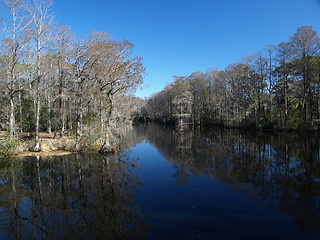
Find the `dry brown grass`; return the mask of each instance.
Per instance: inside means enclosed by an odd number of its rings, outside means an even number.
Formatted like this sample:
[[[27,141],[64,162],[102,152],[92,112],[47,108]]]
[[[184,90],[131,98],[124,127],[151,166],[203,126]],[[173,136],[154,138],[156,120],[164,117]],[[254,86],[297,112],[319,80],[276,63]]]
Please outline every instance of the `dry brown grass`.
[[[59,156],[73,154],[76,152],[69,151],[57,150],[58,151],[44,152],[22,152],[11,155],[11,156],[15,157],[19,157],[34,156]]]
[[[63,155],[75,153],[76,140],[69,135],[71,134],[65,134],[65,136],[61,138],[59,137],[59,133],[55,134],[53,133],[39,132],[39,137],[41,148],[41,152],[33,152],[29,150],[34,146],[34,139],[30,133],[17,133],[16,137],[18,144],[15,148],[11,150],[11,156],[19,157],[30,156],[42,156]],[[94,141],[88,142],[84,142],[82,151],[98,151],[103,143],[102,138],[98,138]],[[8,132],[0,131],[0,137],[8,136]]]
[[[60,150],[67,151],[72,151],[74,148],[75,144],[75,140],[66,137],[60,138],[45,138],[41,137],[40,139],[41,151],[43,152],[62,151]],[[20,141],[18,145],[15,148],[13,152],[14,154],[29,151],[32,147],[34,143],[34,139],[29,139],[21,141]]]
[[[16,137],[19,143],[12,151],[12,156],[33,156],[37,155],[39,156],[62,155],[69,154],[74,152],[75,140],[69,137],[58,138],[60,137],[55,138],[55,134],[54,133],[50,133],[40,132],[39,135],[41,148],[41,152],[30,152],[30,150],[34,144],[34,140],[29,133],[17,133]],[[8,132],[4,131],[0,131],[0,137],[8,136]]]

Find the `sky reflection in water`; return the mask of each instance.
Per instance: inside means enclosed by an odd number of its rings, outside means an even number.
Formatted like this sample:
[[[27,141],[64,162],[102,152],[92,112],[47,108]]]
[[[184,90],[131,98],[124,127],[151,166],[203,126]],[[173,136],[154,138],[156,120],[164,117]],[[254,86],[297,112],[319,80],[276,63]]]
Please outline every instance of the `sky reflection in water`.
[[[60,157],[30,158],[11,160],[2,159],[0,163],[0,239],[24,239],[28,238],[47,239],[284,239],[320,239],[320,185],[319,136],[310,134],[306,136],[295,133],[286,133],[268,134],[216,129],[209,130],[189,129],[183,132],[177,132],[173,129],[154,125],[139,125],[129,134],[123,138],[123,153],[111,156],[102,156],[98,154],[82,154]]]
[[[303,137],[301,135],[280,133],[274,134],[251,133],[231,130],[202,130],[198,129],[182,132],[177,132],[172,129],[155,126],[140,126],[139,131],[145,131],[146,140],[135,147],[132,156],[139,156],[143,164],[140,173],[141,179],[145,184],[138,193],[137,199],[142,210],[146,215],[145,220],[149,228],[148,235],[149,239],[252,239],[315,239],[319,238],[320,222],[319,202],[320,186],[317,180],[319,173],[319,140],[318,135],[310,135]]]

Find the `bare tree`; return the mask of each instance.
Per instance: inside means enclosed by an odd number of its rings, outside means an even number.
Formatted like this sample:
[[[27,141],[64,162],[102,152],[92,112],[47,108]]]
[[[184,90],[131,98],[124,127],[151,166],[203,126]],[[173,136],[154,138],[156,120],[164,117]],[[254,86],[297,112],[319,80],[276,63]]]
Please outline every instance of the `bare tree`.
[[[33,76],[34,80],[35,104],[35,142],[34,146],[31,150],[36,152],[41,151],[41,148],[39,138],[39,131],[40,109],[40,90],[41,82],[43,78],[43,71],[41,68],[42,61],[44,53],[44,49],[45,45],[50,39],[47,33],[48,33],[53,21],[53,16],[50,9],[52,4],[52,0],[32,0],[32,2],[26,7],[32,19],[33,28],[31,33],[35,42],[36,54],[35,66],[35,70]]]
[[[18,66],[21,59],[23,44],[23,39],[25,30],[29,23],[26,19],[26,14],[23,8],[23,0],[5,0],[4,2],[8,9],[8,19],[4,22],[4,26],[6,37],[2,43],[2,48],[4,51],[5,58],[6,78],[6,86],[8,93],[9,102],[8,121],[9,131],[11,138],[14,134],[15,130],[15,96],[20,90],[18,82]]]
[[[60,124],[60,137],[64,137],[64,132],[66,128],[66,101],[69,97],[66,90],[67,86],[67,77],[70,76],[70,71],[71,65],[68,60],[70,58],[72,43],[74,40],[74,34],[70,32],[70,26],[62,26],[57,29],[58,35],[57,33],[53,43],[57,57],[56,66],[58,75],[57,80],[58,78],[58,86],[59,90],[58,94],[59,102]]]
[[[276,46],[274,45],[268,45],[265,50],[265,51],[267,54],[267,87],[269,98],[268,104],[269,108],[270,118],[270,122],[273,122],[273,96],[275,83],[274,76],[275,63],[275,59],[274,55],[276,50]]]
[[[73,82],[72,86],[70,90],[74,93],[76,113],[76,145],[75,149],[80,150],[82,146],[83,126],[83,114],[85,106],[89,103],[88,95],[93,86],[93,67],[96,61],[94,57],[89,54],[88,50],[90,45],[90,41],[86,39],[77,42],[74,46],[72,54],[73,64],[74,67],[72,73]]]
[[[116,94],[124,94],[131,91],[134,91],[142,82],[145,69],[142,64],[142,59],[139,57],[131,57],[133,45],[127,41],[119,42],[109,41],[109,35],[102,33],[96,33],[93,35],[94,43],[91,47],[91,53],[96,56],[96,69],[95,76],[97,80],[97,88],[102,101],[106,102],[106,107],[101,108],[104,112],[100,114],[103,116],[103,129],[102,127],[104,142],[99,152],[111,152],[112,150],[109,139],[110,131],[110,121],[113,109],[113,99]]]
[[[284,128],[288,128],[289,114],[289,87],[291,71],[289,64],[292,58],[292,49],[289,44],[290,43],[282,43],[277,46],[277,54],[276,58],[279,65],[275,70],[276,75],[278,80],[277,81],[277,86],[278,91],[276,91],[276,98],[281,99],[281,95],[283,95],[283,99],[284,105]]]

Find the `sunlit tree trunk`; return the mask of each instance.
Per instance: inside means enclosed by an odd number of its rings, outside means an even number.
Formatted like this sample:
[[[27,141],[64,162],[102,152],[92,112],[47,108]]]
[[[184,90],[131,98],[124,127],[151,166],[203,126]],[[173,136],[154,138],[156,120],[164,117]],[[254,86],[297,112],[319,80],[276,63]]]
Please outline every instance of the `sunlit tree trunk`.
[[[10,94],[10,110],[9,125],[9,132],[11,137],[14,136],[15,130],[14,128],[15,124],[14,109],[15,111],[14,104],[13,94]]]
[[[103,133],[104,137],[103,141],[105,142],[103,144],[99,151],[101,153],[108,153],[113,152],[113,150],[110,143],[110,123],[113,107],[112,97],[109,92],[108,94],[107,92],[107,96],[106,98],[108,106],[108,110],[106,111],[104,125]]]
[[[50,134],[51,134],[52,130],[52,126],[51,113],[51,96],[50,89],[46,91],[46,99],[47,105],[46,103],[47,117],[47,128],[46,132]]]
[[[77,124],[76,133],[76,147],[75,147],[78,152],[81,148],[82,132],[83,118],[83,114],[82,101],[80,96],[78,96],[77,105],[77,109],[76,126]]]
[[[8,90],[9,101],[8,122],[9,133],[12,138],[15,133],[15,105],[14,96],[20,91],[16,89],[17,73],[17,67],[20,58],[22,45],[21,36],[21,32],[25,30],[26,25],[23,21],[24,17],[24,13],[22,13],[23,8],[22,1],[4,0],[5,5],[9,8],[9,21],[3,21],[5,24],[5,32],[8,31],[8,38],[3,44],[2,48],[7,49],[6,58],[7,56],[7,77],[6,75],[7,81],[6,87]]]
[[[19,78],[19,92],[18,96],[19,104],[19,120],[20,128],[20,132],[23,132],[22,121],[23,121],[22,112],[22,98],[21,89],[22,91],[21,82]]]
[[[44,43],[50,39],[45,39],[45,35],[49,28],[53,19],[50,13],[50,9],[52,2],[49,0],[39,0],[41,1],[36,1],[26,7],[31,17],[34,28],[35,33],[33,37],[36,42],[36,61],[35,68],[36,66],[35,75],[35,87],[34,91],[35,97],[35,140],[33,148],[31,150],[35,152],[41,151],[41,148],[39,138],[39,131],[40,109],[40,103],[41,99],[40,96],[41,92],[40,91],[40,86],[42,81],[43,75],[42,77],[43,72],[41,68]]]
[[[64,135],[65,129],[66,117],[66,113],[65,108],[66,110],[66,104],[64,98],[63,81],[61,76],[59,77],[60,79],[59,93],[60,97],[59,102],[60,122],[60,137],[63,137]]]
[[[35,137],[34,135],[35,139],[34,146],[32,149],[32,151],[37,152],[41,151],[41,148],[39,138],[39,129],[40,111],[40,90],[39,92],[40,85],[40,81],[41,80],[37,79],[36,84],[36,92],[35,105],[36,109],[35,114]]]

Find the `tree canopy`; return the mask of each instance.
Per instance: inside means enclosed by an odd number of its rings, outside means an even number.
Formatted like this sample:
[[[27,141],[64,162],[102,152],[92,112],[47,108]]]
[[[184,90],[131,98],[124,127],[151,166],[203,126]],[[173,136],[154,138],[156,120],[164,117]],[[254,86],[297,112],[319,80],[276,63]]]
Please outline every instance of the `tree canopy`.
[[[90,131],[100,137],[105,139],[104,150],[111,150],[108,138],[113,122],[121,123],[130,120],[134,102],[137,106],[142,102],[131,95],[142,83],[145,72],[145,68],[142,62],[142,58],[132,54],[133,44],[126,40],[120,41],[114,41],[109,33],[101,32],[94,32],[90,35],[79,37],[70,31],[70,26],[57,26],[51,8],[52,4],[51,0],[4,0],[3,4],[7,11],[2,17],[2,26],[5,31],[1,34],[0,59],[0,84],[2,109],[0,111],[1,130],[8,130],[12,138],[18,132],[32,132],[35,138],[33,151],[41,151],[39,136],[40,131],[59,132],[62,137],[66,130],[75,131],[77,140],[76,149],[81,149],[85,141],[83,135],[85,131]],[[128,106],[123,110],[123,102]],[[116,111],[124,111],[120,115]]]
[[[301,26],[288,42],[268,46],[263,51],[243,57],[243,62],[229,65],[223,71],[211,70],[204,73],[199,72],[193,73],[189,76],[175,77],[175,80],[162,91],[154,95],[147,100],[147,104],[139,116],[143,119],[156,119],[167,122],[181,122],[182,117],[186,123],[197,124],[213,124],[234,127],[273,128],[308,128],[318,128],[320,123],[320,59],[319,55],[320,47],[320,41],[318,36],[311,26]]]

